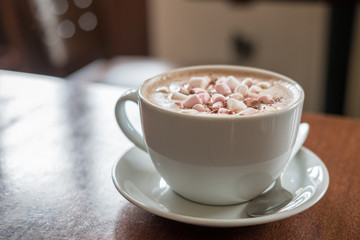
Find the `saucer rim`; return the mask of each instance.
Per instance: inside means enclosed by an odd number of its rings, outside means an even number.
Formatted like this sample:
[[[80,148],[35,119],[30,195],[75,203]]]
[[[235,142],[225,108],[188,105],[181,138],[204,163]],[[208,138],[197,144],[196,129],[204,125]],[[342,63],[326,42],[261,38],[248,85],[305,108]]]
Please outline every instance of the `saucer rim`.
[[[124,156],[129,152],[135,149],[142,151],[142,150],[134,146],[126,151],[113,165],[112,170],[112,180],[115,187],[122,196],[131,203],[140,208],[148,212],[156,215],[162,217],[176,221],[196,225],[212,227],[236,227],[257,225],[281,220],[298,214],[308,209],[317,203],[325,194],[328,188],[330,182],[328,169],[324,163],[316,154],[306,147],[301,147],[300,151],[304,151],[307,155],[311,155],[312,162],[316,162],[322,169],[324,174],[323,179],[310,199],[304,203],[293,209],[287,211],[274,213],[274,214],[258,217],[254,217],[231,219],[220,219],[197,217],[188,216],[177,213],[163,211],[143,203],[129,194],[126,190],[121,187],[116,176],[117,169]],[[235,206],[244,204],[248,204],[246,203],[232,205]],[[184,199],[187,201],[191,202],[190,200]],[[223,207],[229,207],[229,205],[227,205]],[[213,206],[216,207],[221,207],[223,206]]]

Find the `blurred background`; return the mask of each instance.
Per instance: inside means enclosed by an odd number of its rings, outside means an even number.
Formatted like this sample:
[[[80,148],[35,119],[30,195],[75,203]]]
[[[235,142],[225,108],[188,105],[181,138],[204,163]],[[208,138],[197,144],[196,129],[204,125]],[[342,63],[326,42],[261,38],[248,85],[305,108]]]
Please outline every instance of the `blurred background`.
[[[176,67],[205,64],[231,64],[258,67],[278,72],[291,77],[302,85],[306,93],[304,110],[308,112],[323,112],[356,117],[360,117],[360,6],[358,1],[254,1],[188,0],[103,0],[0,0],[0,69],[59,76],[68,81],[87,81],[132,87],[136,87],[144,80],[152,76]]]

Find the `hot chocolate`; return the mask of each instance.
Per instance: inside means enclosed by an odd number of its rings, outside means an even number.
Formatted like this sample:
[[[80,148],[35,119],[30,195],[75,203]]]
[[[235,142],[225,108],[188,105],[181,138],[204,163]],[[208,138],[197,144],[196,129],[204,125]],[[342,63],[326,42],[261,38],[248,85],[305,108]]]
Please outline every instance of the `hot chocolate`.
[[[300,98],[300,90],[291,83],[273,75],[264,73],[256,73],[248,71],[220,70],[201,70],[182,72],[174,72],[159,78],[155,78],[145,83],[142,93],[147,100],[163,108],[187,114],[226,115],[230,116],[237,115],[251,115],[277,111],[292,105]]]
[[[172,190],[186,198],[199,203],[221,205],[242,203],[254,198],[266,190],[282,172],[288,161],[297,135],[304,97],[304,92],[298,84],[285,76],[265,70],[238,66],[210,65],[189,67],[171,71],[145,81],[137,91],[130,90],[120,97],[115,106],[115,116],[120,127],[128,138],[137,146],[149,154],[158,172]],[[125,105],[129,101],[137,103],[140,111],[142,134],[137,132],[128,117]]]

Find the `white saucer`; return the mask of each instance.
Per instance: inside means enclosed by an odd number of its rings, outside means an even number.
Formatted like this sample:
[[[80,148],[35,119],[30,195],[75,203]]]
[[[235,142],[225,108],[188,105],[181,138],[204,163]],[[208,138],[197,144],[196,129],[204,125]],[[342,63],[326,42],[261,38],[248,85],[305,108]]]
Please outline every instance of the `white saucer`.
[[[329,181],[329,175],[325,165],[314,153],[303,147],[289,164],[283,176],[282,181],[284,187],[288,190],[294,193],[297,189],[306,187],[306,190],[299,199],[289,207],[285,207],[282,211],[271,215],[253,218],[246,215],[245,210],[247,203],[228,206],[215,206],[199,204],[188,200],[173,192],[156,171],[148,154],[139,149],[134,147],[127,152],[113,167],[112,178],[115,186],[122,196],[137,206],[149,212],[159,216],[181,222],[198,225],[220,227],[229,227],[255,225],[275,221],[286,218],[299,213],[309,208],[319,201],[325,193],[328,187]]]

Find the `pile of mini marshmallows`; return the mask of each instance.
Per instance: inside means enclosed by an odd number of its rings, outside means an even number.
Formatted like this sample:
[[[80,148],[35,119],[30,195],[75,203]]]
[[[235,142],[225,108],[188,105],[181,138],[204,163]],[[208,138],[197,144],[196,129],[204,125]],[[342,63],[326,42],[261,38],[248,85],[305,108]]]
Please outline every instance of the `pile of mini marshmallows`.
[[[204,76],[200,77],[192,77],[187,84],[173,92],[171,92],[169,96],[181,110],[181,112],[188,113],[192,113],[205,112],[217,114],[229,114],[250,115],[258,112],[275,102],[274,98],[268,94],[262,94],[262,92],[272,86],[272,82],[267,82],[261,81],[251,78],[246,78],[241,81],[233,76],[221,77],[216,79],[212,79],[208,76]],[[168,89],[159,89],[159,91],[165,92],[169,92]]]

